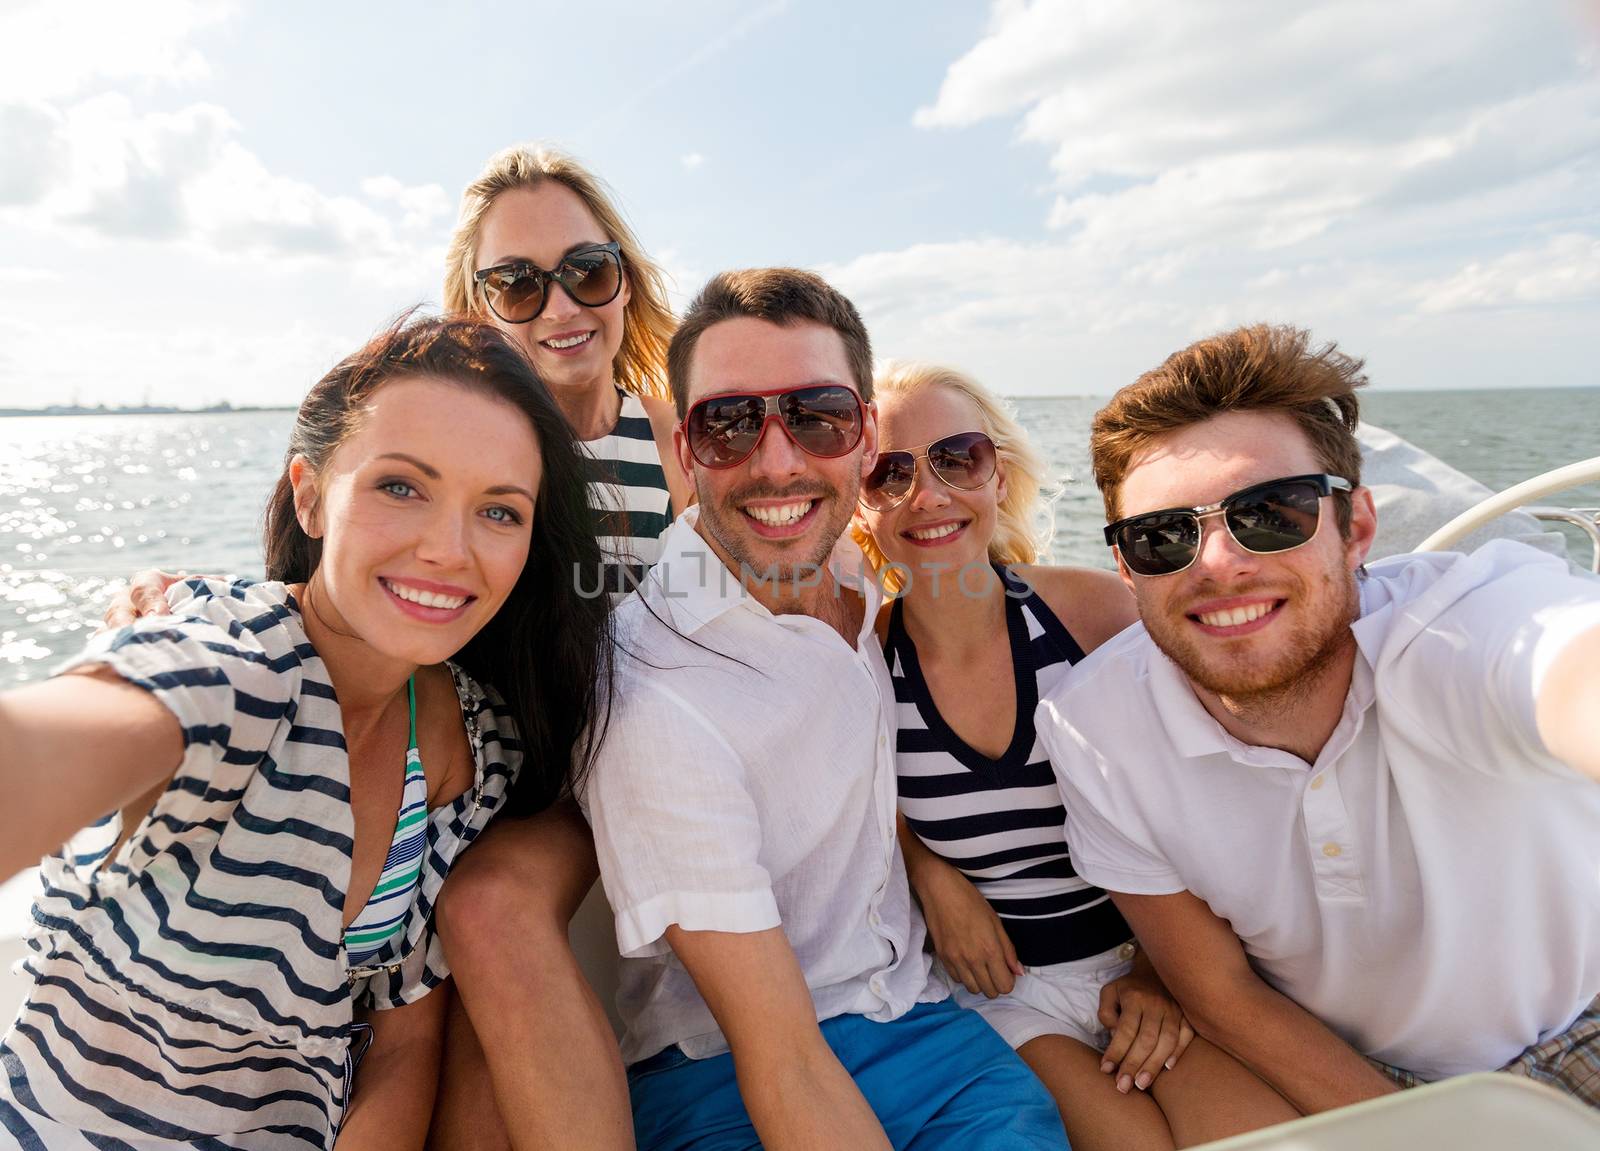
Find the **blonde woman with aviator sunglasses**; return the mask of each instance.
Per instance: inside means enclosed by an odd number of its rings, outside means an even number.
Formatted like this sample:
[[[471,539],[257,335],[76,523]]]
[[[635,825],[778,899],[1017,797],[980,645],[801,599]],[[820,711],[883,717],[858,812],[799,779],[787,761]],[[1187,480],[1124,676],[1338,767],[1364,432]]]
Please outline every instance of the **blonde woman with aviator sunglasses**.
[[[981,1013],[1037,1073],[1056,1099],[1074,1149],[1165,1149],[1207,1141],[1296,1116],[1286,1103],[1234,1059],[1198,1039],[1142,954],[1108,896],[1073,873],[1060,794],[1033,725],[1033,707],[1084,655],[1138,618],[1132,599],[1113,573],[1037,564],[1051,537],[1039,486],[1043,464],[1001,402],[968,376],[936,365],[891,362],[875,378],[881,453],[862,486],[856,536],[899,597],[880,618],[879,632],[896,692],[900,834],[912,887],[957,1000]]]

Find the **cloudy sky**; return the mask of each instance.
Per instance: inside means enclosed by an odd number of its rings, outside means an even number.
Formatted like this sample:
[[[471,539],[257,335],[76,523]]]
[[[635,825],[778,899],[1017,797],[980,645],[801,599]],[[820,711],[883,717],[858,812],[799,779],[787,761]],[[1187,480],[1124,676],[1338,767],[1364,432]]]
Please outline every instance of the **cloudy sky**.
[[[0,0],[0,407],[62,402],[295,403],[313,378],[401,307],[437,299],[442,255],[460,189],[499,146],[537,138],[572,149],[612,183],[642,239],[674,273],[680,302],[717,268],[784,262],[823,269],[863,307],[880,353],[953,361],[1012,394],[1108,393],[1192,338],[1245,320],[1295,321],[1367,358],[1376,387],[1418,388],[1600,385],[1600,0],[1417,0],[1306,5],[1277,0],[948,0],[715,0],[474,3],[449,16],[418,0],[373,3]]]

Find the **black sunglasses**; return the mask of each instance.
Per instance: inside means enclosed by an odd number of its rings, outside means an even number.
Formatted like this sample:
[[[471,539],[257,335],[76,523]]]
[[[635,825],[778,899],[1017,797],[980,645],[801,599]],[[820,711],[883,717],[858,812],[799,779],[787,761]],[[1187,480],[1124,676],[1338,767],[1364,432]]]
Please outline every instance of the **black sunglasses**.
[[[1202,517],[1221,514],[1228,532],[1239,546],[1257,555],[1284,552],[1303,546],[1316,536],[1320,521],[1320,500],[1338,491],[1353,491],[1349,480],[1329,474],[1310,474],[1271,480],[1242,489],[1213,504],[1192,508],[1161,509],[1120,520],[1104,528],[1107,545],[1115,547],[1130,570],[1145,577],[1173,574],[1189,568],[1200,552]]]
[[[683,422],[685,436],[693,458],[706,468],[719,469],[739,465],[755,451],[770,420],[777,420],[790,440],[810,455],[821,458],[837,458],[850,452],[860,443],[864,428],[864,413],[859,395],[852,389],[841,385],[814,385],[771,392],[733,393],[709,396],[690,408]]]
[[[981,431],[969,431],[943,437],[918,450],[893,450],[880,453],[871,472],[862,480],[859,500],[862,504],[876,511],[888,511],[900,503],[910,494],[915,484],[917,459],[926,458],[933,474],[947,486],[960,490],[975,490],[984,486],[995,474],[996,452],[992,440]]]
[[[619,294],[623,280],[620,243],[610,242],[577,248],[566,255],[555,269],[545,270],[527,261],[516,261],[476,271],[474,278],[491,310],[505,323],[519,324],[529,322],[541,313],[549,297],[548,283],[558,283],[575,303],[588,307],[599,307],[609,303]]]

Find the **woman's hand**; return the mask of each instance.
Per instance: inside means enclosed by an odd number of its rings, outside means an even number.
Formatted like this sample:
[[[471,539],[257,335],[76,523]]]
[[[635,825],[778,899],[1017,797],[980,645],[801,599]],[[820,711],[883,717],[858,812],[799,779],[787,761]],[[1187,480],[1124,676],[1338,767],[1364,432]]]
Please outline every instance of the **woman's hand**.
[[[960,871],[924,848],[925,857],[917,862],[911,883],[920,903],[936,953],[950,975],[961,982],[970,992],[993,998],[1010,992],[1023,970],[1000,919],[986,900]]]
[[[169,614],[170,609],[166,597],[167,588],[187,577],[182,573],[175,574],[153,569],[146,569],[133,574],[126,588],[116,594],[103,616],[103,626],[107,629],[124,627],[145,616]]]
[[[1164,1069],[1171,1069],[1195,1036],[1194,1030],[1141,951],[1130,974],[1108,983],[1100,994],[1099,1022],[1113,1033],[1104,1055],[1100,1070],[1117,1076],[1117,1090],[1125,1094],[1134,1088],[1146,1091]]]

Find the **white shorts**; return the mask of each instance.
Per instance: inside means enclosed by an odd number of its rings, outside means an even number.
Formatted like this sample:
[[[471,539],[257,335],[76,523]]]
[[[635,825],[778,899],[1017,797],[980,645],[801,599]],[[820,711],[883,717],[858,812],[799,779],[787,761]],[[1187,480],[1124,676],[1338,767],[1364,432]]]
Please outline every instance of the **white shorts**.
[[[972,993],[941,970],[958,1004],[977,1011],[1014,1049],[1042,1035],[1064,1035],[1102,1052],[1109,1043],[1109,1033],[1098,1020],[1102,986],[1130,972],[1136,947],[1131,941],[1095,956],[1048,966],[1026,967],[1010,992],[993,999]]]

